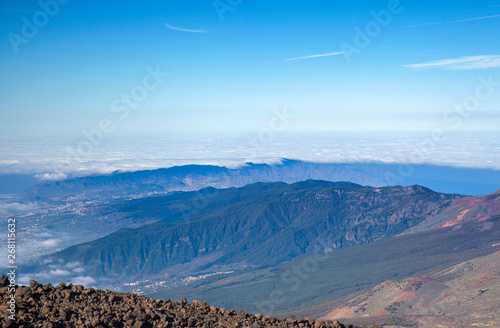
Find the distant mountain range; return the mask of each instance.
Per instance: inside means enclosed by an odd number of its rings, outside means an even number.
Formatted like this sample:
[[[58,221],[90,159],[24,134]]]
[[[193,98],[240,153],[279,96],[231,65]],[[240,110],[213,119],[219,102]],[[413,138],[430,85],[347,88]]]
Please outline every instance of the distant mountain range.
[[[141,196],[180,190],[185,191],[197,190],[208,187],[223,188],[238,187],[257,182],[281,182],[291,183],[310,179],[332,181],[346,181],[374,187],[392,185],[401,185],[406,186],[415,184],[422,185],[441,192],[466,194],[470,195],[487,194],[497,189],[500,184],[500,171],[481,169],[457,168],[427,165],[368,163],[339,164],[335,163],[313,163],[284,159],[280,164],[257,164],[249,163],[244,166],[232,169],[218,166],[202,165],[192,165],[180,166],[163,169],[129,172],[118,172],[107,175],[96,175],[63,180],[42,182],[26,190],[22,195],[22,201],[35,201],[68,200],[97,198],[101,199],[106,198]],[[13,177],[6,177],[12,181]]]
[[[348,181],[362,185],[379,186],[387,185],[386,180],[395,179],[392,174],[382,169],[372,168],[361,168],[352,164],[309,163],[300,161],[284,160],[283,163],[274,165],[249,163],[239,168],[231,169],[226,167],[206,165],[193,165],[179,166],[163,169],[129,172],[82,177],[58,181],[51,181],[38,184],[24,192],[23,196],[24,200],[37,200],[73,198],[114,197],[163,193],[174,191],[190,191],[210,187],[221,188],[238,187],[257,182],[275,182],[280,181],[290,183],[312,179],[331,181]]]

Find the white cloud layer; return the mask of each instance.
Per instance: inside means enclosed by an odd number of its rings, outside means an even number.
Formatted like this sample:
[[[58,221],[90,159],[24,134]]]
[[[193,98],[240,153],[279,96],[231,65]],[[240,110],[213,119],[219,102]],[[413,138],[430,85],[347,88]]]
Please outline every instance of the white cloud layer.
[[[15,215],[25,212],[37,210],[39,207],[37,204],[33,203],[28,203],[26,204],[14,202],[12,203],[1,203],[0,201],[0,216]]]
[[[48,248],[57,246],[62,240],[58,239],[47,239],[49,240],[45,240],[38,243],[39,247],[44,247]]]
[[[63,173],[46,173],[42,174],[36,174],[35,177],[36,178],[40,180],[49,181],[62,180],[67,178],[67,174]]]
[[[45,145],[34,147],[29,138],[0,140],[0,152],[4,144],[15,144],[10,153],[5,153],[4,158],[24,158],[15,166],[0,166],[0,175],[14,172],[27,173],[48,172],[68,174],[68,177],[110,173],[117,170],[127,171],[144,170],[191,164],[207,164],[237,167],[248,161],[263,163],[270,163],[280,158],[286,158],[317,162],[355,162],[378,161],[390,163],[407,162],[410,155],[421,153],[421,148],[415,147],[429,138],[429,133],[424,130],[420,133],[396,133],[383,135],[368,133],[347,133],[307,134],[303,139],[290,134],[277,134],[272,142],[259,144],[255,147],[249,143],[249,137],[258,138],[258,132],[232,136],[220,135],[186,138],[176,137],[141,137],[123,140],[113,140],[98,147],[92,155],[64,165],[53,167],[53,163],[63,162],[67,155],[66,146],[70,141],[61,139],[56,143],[48,139]],[[460,131],[441,142],[432,156],[424,157],[418,163],[467,167],[500,169],[500,142],[497,132],[484,134],[474,132]],[[491,126],[498,132],[499,115],[493,109],[473,113],[479,130]],[[7,205],[0,203],[0,212],[13,209],[31,209],[25,204]],[[443,123],[440,118],[429,120],[430,127]],[[380,122],[373,119],[374,125]]]
[[[65,263],[58,261],[51,263],[47,263],[47,269],[37,272],[21,274],[18,280],[21,284],[29,284],[29,280],[36,280],[44,283],[49,282],[53,284],[58,284],[59,282],[63,282],[82,285],[86,287],[94,286],[96,280],[90,276],[81,275],[85,270],[79,262],[75,262]]]
[[[470,70],[477,69],[496,68],[500,67],[500,55],[485,55],[481,56],[470,56],[448,59],[415,64],[403,65],[408,68],[415,69],[428,69],[437,68],[451,70]]]
[[[89,286],[97,282],[96,281],[96,280],[89,276],[78,276],[72,279],[72,283],[75,285],[78,285]]]

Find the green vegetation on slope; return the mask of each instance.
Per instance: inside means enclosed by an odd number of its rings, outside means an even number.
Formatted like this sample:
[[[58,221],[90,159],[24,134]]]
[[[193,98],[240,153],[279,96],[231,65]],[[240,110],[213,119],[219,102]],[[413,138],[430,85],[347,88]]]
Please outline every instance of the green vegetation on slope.
[[[178,299],[186,297],[201,300],[230,309],[235,308],[255,313],[295,314],[300,316],[305,314],[320,316],[328,309],[318,305],[373,287],[382,282],[390,279],[399,280],[407,277],[427,274],[476,257],[492,253],[497,249],[491,246],[500,240],[500,218],[494,217],[484,222],[471,221],[458,226],[433,230],[416,234],[387,239],[367,244],[334,251],[327,255],[315,256],[259,270],[235,274],[221,278],[209,278],[184,286],[149,295],[155,298],[165,298]]]
[[[164,272],[172,266],[196,261],[201,258],[213,256],[214,260],[198,268],[198,273],[214,265],[244,264],[252,266],[272,265],[324,251],[326,243],[331,250],[362,244],[397,235],[446,207],[459,196],[437,193],[421,186],[372,188],[344,182],[338,183],[310,180],[289,185],[284,183],[258,183],[239,188],[205,191],[204,205],[192,209],[204,192],[178,193],[161,197],[153,197],[127,202],[121,210],[135,217],[157,217],[164,213],[163,221],[136,229],[124,229],[96,241],[74,246],[55,255],[66,262],[80,261],[87,269],[87,274],[120,282],[132,281]]]

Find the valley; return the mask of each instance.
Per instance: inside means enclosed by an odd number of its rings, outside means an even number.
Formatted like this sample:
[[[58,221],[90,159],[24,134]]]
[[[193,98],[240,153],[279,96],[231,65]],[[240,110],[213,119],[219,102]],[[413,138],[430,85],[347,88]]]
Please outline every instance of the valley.
[[[161,299],[197,299],[220,307],[233,308],[266,315],[307,316],[326,319],[338,318],[357,325],[378,324],[409,326],[430,324],[457,325],[467,321],[450,304],[475,293],[467,287],[457,287],[463,281],[441,282],[440,272],[462,270],[453,268],[495,257],[499,242],[500,192],[476,196],[440,193],[419,185],[376,187],[365,186],[350,182],[334,182],[318,180],[306,180],[297,182],[260,182],[223,188],[210,187],[188,191],[196,185],[177,185],[154,191],[135,186],[115,194],[116,184],[107,189],[85,185],[77,194],[52,194],[52,198],[38,199],[33,210],[21,213],[20,249],[23,256],[21,282],[34,278],[44,283],[67,281],[120,291],[142,294]],[[427,287],[407,297],[397,291],[421,285]],[[443,299],[433,307],[423,309],[420,304],[431,299]],[[477,320],[497,320],[482,317],[480,311],[476,313]],[[429,288],[439,294],[421,294]],[[469,301],[468,305],[476,307],[486,306]],[[200,184],[213,184],[213,179]],[[488,287],[496,280],[487,280]]]
[[[421,186],[367,187],[352,183],[308,180],[290,184],[280,182],[251,184],[240,188],[215,189],[209,188],[188,192],[179,191],[161,195],[122,199],[99,203],[85,203],[86,210],[78,209],[81,222],[91,223],[93,217],[100,216],[100,231],[115,231],[102,237],[62,249],[42,258],[54,271],[67,270],[68,276],[40,279],[45,282],[85,277],[94,285],[121,291],[137,293],[163,299],[198,299],[221,307],[242,309],[252,313],[323,317],[345,317],[346,322],[363,322],[370,318],[354,316],[365,307],[334,311],[336,304],[351,304],[366,291],[391,281],[403,284],[412,277],[430,276],[455,265],[494,253],[500,240],[499,192],[477,197],[438,193]],[[397,312],[399,308],[387,304],[369,316],[380,322],[414,322],[415,313]],[[51,274],[35,261],[23,267],[24,272],[36,272],[47,277]],[[69,208],[66,215],[53,222],[69,224],[72,216]]]

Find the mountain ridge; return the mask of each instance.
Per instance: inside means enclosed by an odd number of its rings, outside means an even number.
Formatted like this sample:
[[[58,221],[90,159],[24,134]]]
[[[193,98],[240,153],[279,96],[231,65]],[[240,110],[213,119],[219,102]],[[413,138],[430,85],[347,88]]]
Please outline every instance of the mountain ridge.
[[[171,266],[191,262],[195,265],[196,259],[204,256],[219,254],[211,265],[229,264],[237,266],[272,265],[298,257],[369,242],[399,234],[416,225],[441,208],[449,206],[453,200],[458,200],[466,196],[437,193],[421,186],[372,188],[355,184],[311,180],[292,184],[279,183],[258,183],[239,188],[215,190],[204,207],[198,210],[183,212],[185,204],[191,204],[199,193],[177,193],[134,200],[127,202],[133,215],[147,216],[151,213],[170,213],[158,222],[135,229],[123,229],[95,241],[73,246],[53,256],[67,262],[82,261],[89,273],[97,276],[120,277],[126,271],[128,278],[157,274]],[[319,241],[327,242],[331,247],[326,251]],[[200,269],[206,268],[211,264],[204,264]]]

